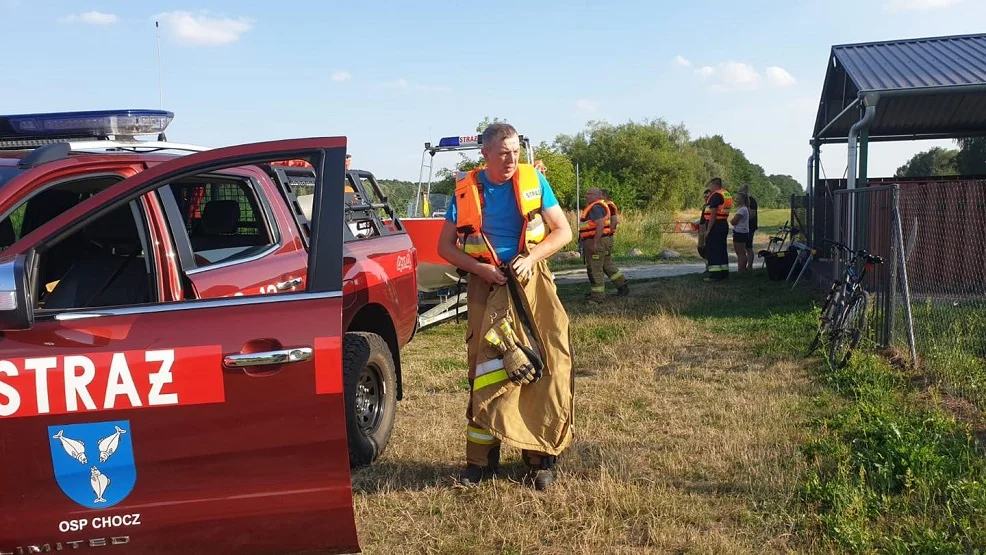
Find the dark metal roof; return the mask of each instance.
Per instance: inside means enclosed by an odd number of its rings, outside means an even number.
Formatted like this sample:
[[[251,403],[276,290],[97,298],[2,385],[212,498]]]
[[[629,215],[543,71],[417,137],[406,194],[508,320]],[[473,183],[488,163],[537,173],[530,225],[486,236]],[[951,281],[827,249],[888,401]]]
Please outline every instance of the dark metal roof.
[[[869,130],[871,140],[943,138],[986,134],[986,34],[915,39],[832,46],[813,136],[823,142],[845,142],[852,124],[860,119],[862,108],[857,100],[865,95],[877,100],[876,117]]]

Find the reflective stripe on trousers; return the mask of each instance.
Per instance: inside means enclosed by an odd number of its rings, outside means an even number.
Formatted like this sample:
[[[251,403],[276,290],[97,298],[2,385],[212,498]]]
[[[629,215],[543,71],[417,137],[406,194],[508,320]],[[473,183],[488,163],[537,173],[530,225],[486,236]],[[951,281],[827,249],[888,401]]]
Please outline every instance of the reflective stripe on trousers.
[[[490,434],[484,429],[472,426],[467,426],[467,442],[477,443],[483,445],[492,445],[498,442],[496,438]]]

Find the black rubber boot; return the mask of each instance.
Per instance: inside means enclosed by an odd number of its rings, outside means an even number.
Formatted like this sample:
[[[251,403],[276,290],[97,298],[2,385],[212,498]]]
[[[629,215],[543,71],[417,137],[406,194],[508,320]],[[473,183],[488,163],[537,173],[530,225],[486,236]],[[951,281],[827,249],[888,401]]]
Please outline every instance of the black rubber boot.
[[[484,467],[472,464],[468,464],[460,477],[460,482],[463,486],[470,487],[476,487],[484,480],[497,475],[500,469],[500,446],[498,445],[491,450],[488,456],[488,465]]]
[[[629,285],[625,283],[625,284],[619,287],[617,291],[616,295],[621,297],[626,296],[628,296],[630,293]]]
[[[460,482],[463,486],[470,487],[477,487],[485,477],[485,472],[484,468],[473,464],[468,464],[460,477]]]
[[[543,491],[549,488],[553,484],[554,480],[553,471],[548,469],[532,469],[527,476],[527,482],[533,485],[534,489],[538,491]]]
[[[535,490],[540,491],[546,490],[553,484],[554,480],[553,468],[558,457],[552,456],[542,456],[540,464],[535,465],[531,465],[529,470],[524,477],[524,483],[533,486]]]

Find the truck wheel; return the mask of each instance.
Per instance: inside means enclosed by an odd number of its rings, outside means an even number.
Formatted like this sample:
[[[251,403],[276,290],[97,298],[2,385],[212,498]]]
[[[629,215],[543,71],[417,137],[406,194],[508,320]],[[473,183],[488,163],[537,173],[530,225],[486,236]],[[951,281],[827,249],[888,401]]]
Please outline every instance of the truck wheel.
[[[367,332],[347,332],[344,337],[343,369],[344,373],[344,389],[348,442],[351,467],[367,466],[384,452],[392,432],[396,410],[396,370],[392,354],[387,344],[381,336]]]

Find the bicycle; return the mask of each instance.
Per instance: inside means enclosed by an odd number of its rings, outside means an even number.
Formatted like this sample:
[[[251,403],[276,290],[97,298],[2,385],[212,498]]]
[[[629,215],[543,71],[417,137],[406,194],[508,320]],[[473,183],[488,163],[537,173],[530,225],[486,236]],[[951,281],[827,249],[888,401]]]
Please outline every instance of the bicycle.
[[[823,337],[829,342],[828,360],[835,368],[842,368],[848,363],[866,328],[867,314],[870,301],[870,293],[863,288],[863,280],[872,265],[884,263],[883,257],[870,254],[863,250],[854,250],[839,242],[823,239],[823,242],[834,246],[846,252],[849,256],[844,273],[841,280],[835,280],[826,296],[821,310],[819,326],[815,336],[808,349],[808,355],[812,354],[821,344]],[[862,271],[855,270],[861,258],[864,263]]]

